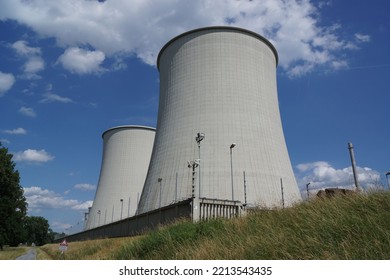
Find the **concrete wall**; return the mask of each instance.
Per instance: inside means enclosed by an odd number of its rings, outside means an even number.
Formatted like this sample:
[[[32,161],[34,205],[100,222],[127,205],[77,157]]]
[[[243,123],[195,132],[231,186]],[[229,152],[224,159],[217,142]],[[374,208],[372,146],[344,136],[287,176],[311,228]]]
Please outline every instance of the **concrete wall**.
[[[174,221],[177,219],[191,219],[191,207],[190,200],[186,200],[163,208],[139,215],[128,218],[112,223],[108,224],[71,235],[65,237],[68,242],[105,238],[109,238],[131,236],[141,234],[141,233],[155,229],[159,224],[166,224]],[[60,238],[54,242],[60,242],[65,238]]]

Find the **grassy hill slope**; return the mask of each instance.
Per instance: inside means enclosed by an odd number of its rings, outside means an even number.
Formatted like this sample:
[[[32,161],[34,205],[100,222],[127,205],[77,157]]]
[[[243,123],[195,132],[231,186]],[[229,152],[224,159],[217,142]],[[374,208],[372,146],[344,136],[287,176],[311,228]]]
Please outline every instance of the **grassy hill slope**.
[[[256,210],[244,217],[230,220],[212,220],[195,224],[186,221],[178,222],[173,225],[163,227],[156,231],[141,236],[115,239],[95,240],[83,242],[74,242],[69,245],[69,250],[63,257],[58,253],[58,245],[46,245],[41,248],[54,259],[62,258],[71,259],[337,259],[390,259],[390,192],[380,192],[369,194],[359,194],[328,199],[318,199],[286,209],[268,211],[262,210]]]

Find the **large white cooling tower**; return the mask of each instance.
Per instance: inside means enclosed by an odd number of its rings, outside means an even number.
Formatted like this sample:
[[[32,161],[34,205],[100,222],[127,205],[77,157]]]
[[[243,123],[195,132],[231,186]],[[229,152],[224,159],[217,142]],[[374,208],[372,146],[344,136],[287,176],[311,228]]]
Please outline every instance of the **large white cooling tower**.
[[[279,109],[276,82],[277,51],[271,43],[260,35],[247,30],[231,27],[208,27],[187,32],[174,38],[163,47],[159,54],[157,63],[160,74],[160,97],[156,135],[149,169],[139,205],[140,214],[191,196],[192,170],[186,162],[200,158],[200,168],[196,172],[195,195],[202,198],[245,201],[244,184],[248,206],[258,206],[267,208],[289,206],[302,199],[293,173],[284,137]],[[204,133],[205,137],[200,143],[200,150],[195,139],[198,133]]]
[[[140,126],[120,126],[109,129],[102,134],[103,142],[103,154],[100,175],[93,205],[89,212],[86,229],[90,229],[99,226],[132,216],[136,215],[137,205],[145,180],[151,156],[155,134],[155,128]]]

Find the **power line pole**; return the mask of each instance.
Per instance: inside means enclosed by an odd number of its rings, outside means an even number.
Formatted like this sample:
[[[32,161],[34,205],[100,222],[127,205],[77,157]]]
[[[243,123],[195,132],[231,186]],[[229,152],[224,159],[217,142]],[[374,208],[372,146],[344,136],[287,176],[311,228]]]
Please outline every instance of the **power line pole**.
[[[358,177],[356,169],[356,162],[355,160],[353,147],[352,143],[348,143],[348,148],[350,153],[350,157],[351,161],[353,174],[354,178],[355,186],[357,190],[360,190],[360,187],[358,181]]]

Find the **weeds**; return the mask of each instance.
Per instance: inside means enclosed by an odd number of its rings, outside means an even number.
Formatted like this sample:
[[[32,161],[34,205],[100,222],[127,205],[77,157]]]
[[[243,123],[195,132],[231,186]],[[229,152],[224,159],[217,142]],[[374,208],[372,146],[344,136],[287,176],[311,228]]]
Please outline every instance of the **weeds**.
[[[66,258],[71,259],[336,259],[390,259],[390,192],[381,192],[380,193],[364,194],[313,200],[288,209],[267,211],[258,209],[241,218],[226,220],[219,219],[201,222],[195,224],[187,221],[181,221],[138,237],[115,239],[97,240],[72,244],[73,248],[66,253]]]

